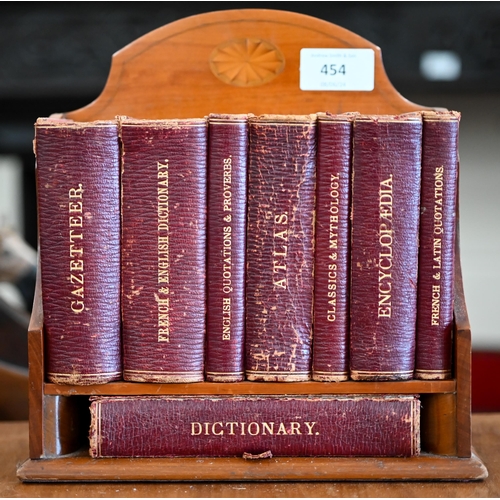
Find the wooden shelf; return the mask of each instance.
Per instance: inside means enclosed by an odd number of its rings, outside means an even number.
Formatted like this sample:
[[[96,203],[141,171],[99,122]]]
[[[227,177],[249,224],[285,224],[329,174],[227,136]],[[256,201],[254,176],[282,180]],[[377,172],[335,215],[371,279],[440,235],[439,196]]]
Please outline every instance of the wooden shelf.
[[[30,458],[16,471],[20,480],[28,482],[89,481],[220,481],[427,480],[478,480],[487,477],[487,469],[471,448],[470,390],[471,338],[462,280],[458,235],[456,248],[455,281],[453,379],[444,381],[366,382],[239,383],[147,384],[121,382],[83,387],[46,383],[44,377],[43,311],[39,276],[28,336],[29,354]],[[383,67],[380,49],[366,40],[336,25],[297,13],[263,9],[221,11],[197,15],[166,25],[140,38],[114,55],[108,80],[102,94],[86,107],[62,114],[77,121],[107,119],[120,115],[154,119],[204,116],[210,113],[313,113],[318,111],[393,114],[425,109],[401,96],[390,83]],[[163,395],[223,394],[419,394],[422,402],[421,427],[422,456],[409,458],[315,457],[248,460],[241,458],[213,458],[93,459],[88,456],[89,397],[95,395]],[[375,55],[375,89],[369,92],[302,91],[299,87],[300,48],[371,48]],[[243,43],[247,40],[263,42],[284,59],[273,77],[261,82],[229,81],[216,72],[212,63],[214,51],[228,43]]]
[[[207,395],[263,394],[267,395],[284,393],[289,395],[306,394],[421,394],[454,393],[456,389],[456,380],[428,381],[412,380],[403,382],[360,382],[348,381],[336,383],[316,382],[270,383],[243,382],[237,383],[213,383],[207,382],[187,384],[163,384],[116,382],[103,385],[81,386],[65,386],[48,383],[44,384],[44,394],[49,395],[71,396],[78,395],[154,395],[176,394]]]

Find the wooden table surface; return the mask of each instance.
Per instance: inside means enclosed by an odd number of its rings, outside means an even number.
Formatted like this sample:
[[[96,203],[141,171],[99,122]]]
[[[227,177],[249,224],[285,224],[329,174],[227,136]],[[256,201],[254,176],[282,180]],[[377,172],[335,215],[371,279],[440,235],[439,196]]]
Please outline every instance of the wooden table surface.
[[[16,468],[28,457],[28,422],[0,422],[0,497],[152,497],[239,498],[254,497],[258,498],[327,497],[398,497],[402,498],[423,497],[500,497],[500,413],[479,413],[472,416],[473,444],[476,452],[486,465],[490,476],[486,480],[470,482],[290,482],[197,483],[21,483],[16,475]]]

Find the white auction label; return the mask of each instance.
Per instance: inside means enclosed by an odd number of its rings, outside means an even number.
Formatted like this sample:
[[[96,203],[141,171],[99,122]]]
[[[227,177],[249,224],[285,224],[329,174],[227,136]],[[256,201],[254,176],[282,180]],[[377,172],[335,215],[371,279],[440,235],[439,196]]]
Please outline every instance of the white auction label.
[[[327,48],[302,48],[300,54],[300,89],[310,91],[372,91],[374,87],[374,75],[375,57],[373,49]]]

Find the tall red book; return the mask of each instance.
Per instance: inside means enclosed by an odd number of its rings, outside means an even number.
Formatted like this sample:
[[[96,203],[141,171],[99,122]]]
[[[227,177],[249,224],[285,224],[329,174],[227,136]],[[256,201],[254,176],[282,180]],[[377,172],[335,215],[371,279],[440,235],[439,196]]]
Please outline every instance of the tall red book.
[[[420,236],[418,292],[417,335],[415,378],[432,380],[451,378],[453,314],[455,238],[456,233],[459,151],[458,153],[460,113],[453,111],[424,111],[423,117],[422,184],[421,199]]]
[[[91,404],[90,455],[95,458],[110,457],[226,457],[237,456],[250,459],[286,456],[395,456],[406,457],[419,455],[420,449],[420,403],[417,397],[405,395],[367,396],[236,396],[213,396],[167,396],[93,397]]]
[[[244,380],[245,287],[246,212],[247,202],[248,116],[244,114],[210,114],[208,118],[208,151],[207,266],[207,335],[205,369],[207,382],[235,382]]]
[[[35,142],[40,258],[46,352],[46,377],[52,383],[82,385],[100,384],[121,379],[120,296],[120,161],[117,121],[75,122],[63,119],[39,118],[35,125]]]
[[[249,147],[246,300],[246,375],[249,380],[260,381],[302,381],[311,379],[312,327],[315,189],[316,115],[262,115],[249,118]]]
[[[128,381],[166,383],[195,382],[204,380],[204,355],[206,300],[206,194],[207,124],[205,119],[138,120],[124,117],[119,119],[122,148],[122,305],[124,379]]]
[[[350,215],[352,140],[352,125],[355,114],[350,113],[342,114],[318,113],[317,138],[317,164],[315,255],[314,320],[314,332],[312,374],[314,380],[327,382],[347,380],[349,376],[349,292],[350,270]]]
[[[363,115],[355,119],[353,133],[352,235],[351,250],[351,298],[350,363],[351,378],[355,380],[407,380],[413,377],[415,361],[418,256],[420,205],[422,118],[418,112],[400,115]]]

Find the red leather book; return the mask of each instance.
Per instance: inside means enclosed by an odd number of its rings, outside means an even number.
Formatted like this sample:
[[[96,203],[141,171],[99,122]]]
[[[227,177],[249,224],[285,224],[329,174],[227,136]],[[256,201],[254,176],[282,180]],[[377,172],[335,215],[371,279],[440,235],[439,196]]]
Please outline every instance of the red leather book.
[[[420,379],[445,379],[451,377],[454,276],[454,265],[457,206],[458,178],[458,148],[460,113],[452,111],[425,111],[423,115],[422,186],[421,203],[419,266],[418,290],[417,336],[415,378]]]
[[[249,380],[260,381],[302,381],[311,379],[313,275],[314,245],[315,175],[316,137],[316,115],[262,115],[249,118],[249,152],[246,299],[246,375]]]
[[[236,382],[244,379],[245,287],[246,212],[247,182],[248,134],[248,116],[243,114],[235,115],[210,114],[208,118],[209,134],[208,167],[207,296],[207,338],[205,368],[206,380],[214,382]]]
[[[91,402],[90,453],[91,457],[227,457],[260,458],[275,456],[382,456],[406,457],[419,455],[420,449],[420,403],[417,397],[405,395],[377,396],[230,396],[120,396],[93,397]]]
[[[361,116],[355,119],[353,133],[352,237],[351,250],[351,302],[350,363],[351,377],[355,380],[404,380],[413,378],[415,358],[419,220],[420,204],[422,117],[418,112],[400,115]]]
[[[350,270],[350,211],[352,140],[352,123],[355,115],[350,113],[335,115],[324,113],[318,113],[317,152],[317,163],[315,259],[314,320],[312,378],[318,381],[341,381],[349,378],[349,292]]]
[[[204,380],[204,359],[206,296],[206,195],[207,124],[205,119],[159,120],[140,120],[120,118],[120,132],[122,147],[122,306],[124,379],[128,381],[165,383],[195,382]]]
[[[121,379],[120,296],[120,198],[119,169],[120,161],[117,121],[75,122],[63,119],[39,118],[35,125],[35,143],[40,256],[47,380],[54,383],[79,385],[100,384]]]

